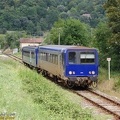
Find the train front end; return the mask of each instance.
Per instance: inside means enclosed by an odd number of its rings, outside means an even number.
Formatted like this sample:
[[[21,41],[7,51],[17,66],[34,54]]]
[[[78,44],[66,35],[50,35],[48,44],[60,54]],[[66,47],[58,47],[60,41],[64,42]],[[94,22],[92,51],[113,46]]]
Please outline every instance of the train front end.
[[[73,87],[75,84],[76,86],[89,87],[90,85],[94,85],[94,87],[96,87],[98,78],[98,53],[96,49],[84,48],[79,48],[81,49],[75,48],[73,49],[69,49],[66,51],[65,58],[66,58],[65,61],[66,64],[65,69],[65,76],[68,78],[67,83],[68,87]]]

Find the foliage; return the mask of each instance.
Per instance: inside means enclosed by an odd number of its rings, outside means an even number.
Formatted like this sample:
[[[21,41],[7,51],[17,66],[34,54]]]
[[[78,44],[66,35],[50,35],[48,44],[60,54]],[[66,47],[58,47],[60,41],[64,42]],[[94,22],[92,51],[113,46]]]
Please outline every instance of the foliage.
[[[0,34],[0,49],[3,48],[6,43],[5,36],[4,34]]]
[[[65,45],[82,45],[87,46],[88,44],[88,33],[87,35],[88,31],[87,27],[83,22],[82,24],[79,20],[73,19],[65,19],[67,20],[60,19],[57,23],[56,21],[53,27],[50,32],[50,42],[55,43],[53,44],[58,44],[60,39],[60,44]]]
[[[41,76],[40,76],[35,72],[31,71],[27,69],[21,69],[20,72],[20,76],[23,81],[24,89],[25,90],[32,96],[34,102],[39,106],[41,106],[42,104],[44,110],[47,112],[48,112],[49,119],[54,120],[61,120],[62,117],[62,119],[71,120],[76,120],[81,118],[81,120],[83,120],[88,119],[88,120],[92,118],[92,117],[88,111],[86,112],[88,113],[84,113],[84,110],[83,110],[79,107],[73,103],[64,96],[65,93],[67,97],[69,93],[62,90],[62,89],[55,85],[51,82],[47,80]],[[72,96],[72,95],[73,94],[69,95]],[[85,114],[87,115],[84,115]]]
[[[51,29],[51,28],[55,21],[56,21],[60,18],[64,19],[69,18],[77,19],[88,24],[93,27],[95,27],[98,23],[99,21],[104,20],[104,11],[102,7],[103,3],[107,0],[99,0],[95,1],[85,0],[84,1],[78,0],[73,1],[71,0],[29,0],[9,0],[11,1],[0,0],[0,33],[5,33],[7,29],[8,30],[20,30],[18,31],[24,30],[28,33],[32,35],[42,35],[41,33],[44,31]]]
[[[120,70],[120,59],[119,61],[120,57],[120,0],[109,0],[105,3],[104,7],[106,11],[106,14],[108,18],[108,23],[110,30],[111,28],[112,34],[110,41],[109,39],[110,47],[110,52],[112,59],[113,63],[112,61],[112,68],[115,70]]]
[[[99,23],[96,29],[95,34],[95,42],[96,46],[99,50],[99,55],[100,59],[99,62],[100,60],[100,65],[107,68],[107,64],[106,61],[107,57],[110,57],[109,51],[111,50],[109,43],[109,40],[111,36],[111,32],[107,24],[105,23]]]
[[[115,78],[114,76],[115,83],[114,90],[119,91],[120,93],[120,78],[119,73],[114,73],[115,75],[114,74]],[[119,77],[116,77],[117,76]]]
[[[37,116],[42,114],[42,113],[38,111],[41,111],[41,108],[36,106],[33,102],[29,95],[25,93],[26,92],[22,90],[22,84],[21,80],[18,75],[19,66],[20,66],[17,62],[15,63],[16,62],[8,59],[10,58],[4,58],[0,57],[0,84],[0,97],[0,113],[5,113],[10,114],[14,112],[15,114],[15,119],[26,120],[31,118],[36,119],[37,119]],[[37,110],[37,114],[36,112]]]
[[[7,48],[5,47],[15,48],[15,47],[19,48],[20,44],[19,39],[22,37],[27,37],[26,32],[22,31],[16,31],[18,32],[12,31],[10,31],[5,34],[0,36],[0,42],[1,48]]]

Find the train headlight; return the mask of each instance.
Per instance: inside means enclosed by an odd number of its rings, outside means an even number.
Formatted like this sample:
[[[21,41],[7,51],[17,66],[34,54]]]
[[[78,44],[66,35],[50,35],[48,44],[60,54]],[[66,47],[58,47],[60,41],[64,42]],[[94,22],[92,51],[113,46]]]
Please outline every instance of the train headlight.
[[[70,76],[72,73],[72,71],[69,71]]]
[[[73,71],[73,74],[75,74],[75,71]]]
[[[95,71],[92,71],[92,74],[95,74]]]
[[[91,74],[91,71],[89,71],[89,74]]]

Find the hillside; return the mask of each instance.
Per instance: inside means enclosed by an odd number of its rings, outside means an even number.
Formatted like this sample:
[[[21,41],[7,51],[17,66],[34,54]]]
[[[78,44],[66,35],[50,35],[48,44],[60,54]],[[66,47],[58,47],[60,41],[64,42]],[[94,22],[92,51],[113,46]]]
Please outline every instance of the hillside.
[[[36,0],[9,0],[11,1],[0,0],[0,33],[5,33],[7,29],[8,30],[24,30],[28,32],[29,34],[34,35],[42,35],[43,31],[49,30],[52,26],[54,22],[61,18],[63,19],[70,18],[75,18],[80,20],[88,24],[92,27],[96,27],[97,24],[101,21],[105,19],[104,16],[104,11],[102,7],[104,3],[106,0],[81,0]]]

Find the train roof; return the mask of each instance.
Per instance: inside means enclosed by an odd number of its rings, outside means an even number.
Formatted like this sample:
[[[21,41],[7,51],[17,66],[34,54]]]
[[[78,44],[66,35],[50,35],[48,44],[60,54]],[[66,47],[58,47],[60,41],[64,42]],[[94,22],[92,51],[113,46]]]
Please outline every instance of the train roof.
[[[61,50],[72,49],[94,49],[95,51],[95,48],[91,48],[83,46],[79,46],[71,45],[47,45],[43,46],[39,46],[40,49],[44,49],[55,50],[59,50],[57,51]]]
[[[33,50],[38,48],[38,46],[26,46],[22,48],[22,50],[26,50],[33,49]]]
[[[24,46],[23,49],[25,48],[29,48],[34,49],[39,47],[37,46]]]

